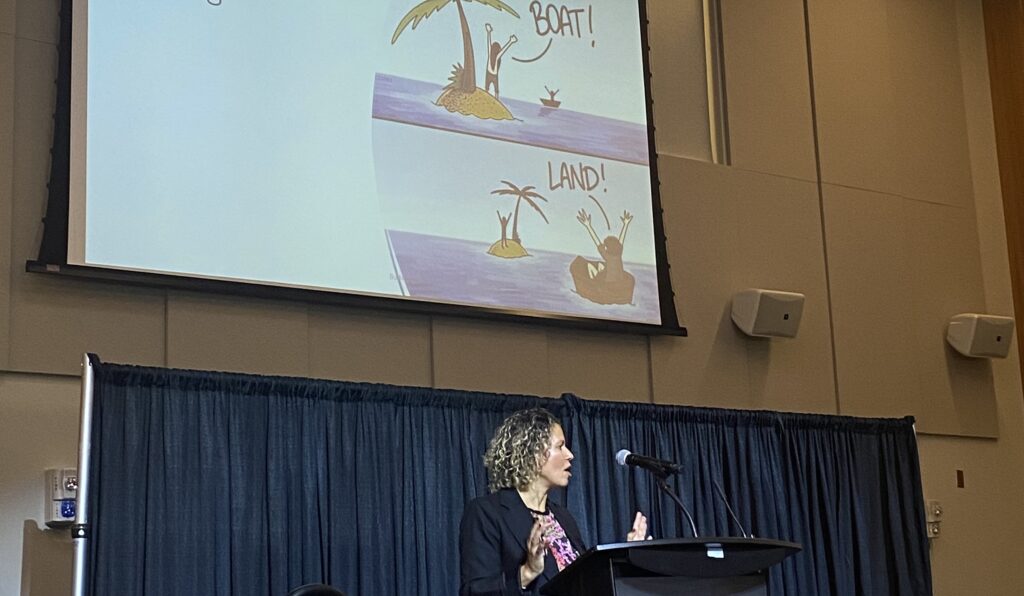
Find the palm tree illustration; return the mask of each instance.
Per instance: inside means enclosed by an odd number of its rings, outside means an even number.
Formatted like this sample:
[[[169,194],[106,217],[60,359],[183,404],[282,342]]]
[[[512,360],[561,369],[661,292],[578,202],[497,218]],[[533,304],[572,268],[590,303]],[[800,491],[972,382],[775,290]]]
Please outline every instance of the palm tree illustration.
[[[507,187],[493,190],[490,194],[501,196],[516,196],[516,202],[512,217],[512,240],[506,240],[504,225],[503,226],[503,239],[495,243],[489,251],[493,255],[508,258],[512,258],[529,255],[522,244],[518,231],[518,222],[521,205],[525,202],[531,207],[544,219],[545,223],[550,223],[536,199],[547,202],[546,198],[535,191],[536,187],[531,185],[519,187],[511,182],[504,180],[500,181]],[[502,250],[496,250],[500,246]]]
[[[393,46],[410,23],[413,30],[424,20],[451,4],[455,4],[458,10],[461,28],[464,54],[462,65],[456,64],[453,73],[452,82],[438,100],[438,105],[442,105],[450,110],[483,117],[496,117],[490,114],[486,115],[472,113],[472,108],[461,106],[462,101],[453,100],[450,91],[455,89],[465,96],[474,95],[478,90],[476,82],[475,60],[471,33],[463,5],[473,2],[506,12],[519,19],[519,14],[502,0],[424,0],[415,6],[401,19],[390,41]]]

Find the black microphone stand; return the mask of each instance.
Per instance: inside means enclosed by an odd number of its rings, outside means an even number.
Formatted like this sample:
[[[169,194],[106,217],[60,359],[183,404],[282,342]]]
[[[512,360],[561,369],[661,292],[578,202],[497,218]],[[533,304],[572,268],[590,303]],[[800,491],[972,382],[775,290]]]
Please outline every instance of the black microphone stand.
[[[667,482],[668,472],[664,471],[658,472],[652,472],[657,480],[657,486],[674,501],[683,512],[690,525],[694,538],[700,537],[699,536],[692,516],[676,493],[669,486]]]
[[[735,513],[731,507],[723,489],[717,481],[718,480],[713,480],[714,485],[722,502],[725,506],[729,514],[741,531],[742,537],[747,538],[754,538],[753,534],[747,532]]]

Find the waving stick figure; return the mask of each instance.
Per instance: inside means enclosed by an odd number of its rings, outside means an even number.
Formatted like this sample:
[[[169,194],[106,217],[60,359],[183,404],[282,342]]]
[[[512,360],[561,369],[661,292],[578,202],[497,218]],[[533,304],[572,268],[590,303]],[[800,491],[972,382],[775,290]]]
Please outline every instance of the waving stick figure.
[[[503,47],[497,42],[492,41],[492,36],[493,28],[489,22],[485,26],[487,33],[487,38],[488,56],[485,80],[485,91],[489,92],[492,84],[494,88],[493,95],[497,100],[499,97],[499,81],[498,76],[501,65],[501,58],[513,44],[517,42],[517,38],[514,34],[510,36],[508,41]]]

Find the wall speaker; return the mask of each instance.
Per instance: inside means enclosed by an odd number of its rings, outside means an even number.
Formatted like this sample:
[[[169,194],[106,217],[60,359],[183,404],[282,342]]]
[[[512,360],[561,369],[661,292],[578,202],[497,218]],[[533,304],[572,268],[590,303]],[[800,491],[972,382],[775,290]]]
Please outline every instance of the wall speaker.
[[[948,325],[946,338],[948,342],[956,351],[965,356],[979,358],[1004,358],[1008,355],[1012,341],[1014,329],[1014,319],[1010,317],[972,313],[966,313],[953,316]]]
[[[758,337],[795,337],[799,328],[805,296],[799,293],[760,289],[746,289],[735,294],[732,301],[732,320],[740,330],[748,335]]]

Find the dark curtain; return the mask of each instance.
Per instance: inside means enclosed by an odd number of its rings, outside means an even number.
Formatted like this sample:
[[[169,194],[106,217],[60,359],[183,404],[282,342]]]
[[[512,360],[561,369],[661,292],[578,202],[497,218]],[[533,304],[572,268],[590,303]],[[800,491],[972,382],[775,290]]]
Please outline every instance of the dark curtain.
[[[575,512],[584,534],[597,543],[623,542],[635,510],[642,510],[650,517],[651,532],[656,538],[692,537],[692,530],[675,503],[661,493],[648,473],[615,465],[613,455],[620,447],[681,463],[684,470],[669,483],[693,515],[700,536],[752,535],[800,543],[804,549],[770,572],[770,594],[817,595],[931,594],[931,576],[917,451],[912,419],[872,419],[598,402],[564,396],[568,437],[576,454],[574,478],[567,495],[569,509]],[[726,496],[742,527],[733,522],[719,490]]]
[[[465,502],[487,491],[482,456],[491,433],[509,412],[540,405],[560,416],[575,454],[573,486],[555,499],[568,503],[590,544],[621,541],[637,508],[650,516],[652,533],[660,538],[691,535],[680,514],[642,472],[615,466],[613,452],[622,447],[685,464],[673,486],[693,511],[701,535],[741,535],[715,491],[714,480],[721,485],[748,532],[802,543],[804,550],[771,573],[771,594],[930,594],[930,574],[915,440],[910,420],[876,420],[593,402],[568,396],[558,399],[134,367],[104,364],[96,366],[91,465],[89,579],[92,595],[285,595],[292,587],[311,582],[330,583],[353,595],[440,595],[457,593],[458,561],[457,529]]]

